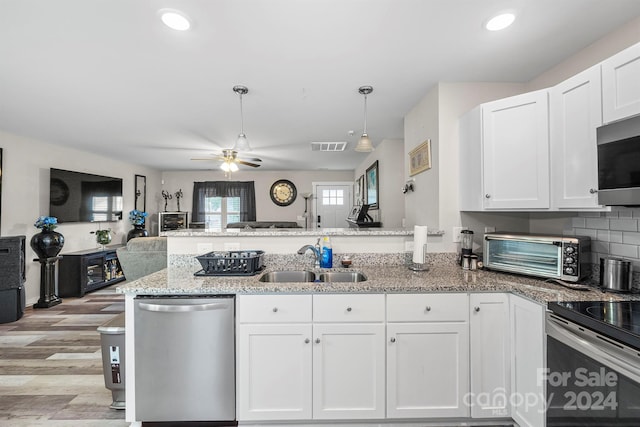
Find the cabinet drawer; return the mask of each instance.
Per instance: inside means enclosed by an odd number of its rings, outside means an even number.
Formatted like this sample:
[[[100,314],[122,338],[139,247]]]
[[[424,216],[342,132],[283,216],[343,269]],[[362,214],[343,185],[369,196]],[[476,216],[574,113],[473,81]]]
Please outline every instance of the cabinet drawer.
[[[240,323],[273,323],[296,322],[311,322],[311,315],[312,295],[238,295],[238,317]]]
[[[314,295],[313,300],[313,318],[314,322],[383,322],[385,315],[384,309],[385,305],[384,295],[380,294],[339,294],[337,295]]]
[[[387,296],[387,321],[392,322],[414,322],[443,321],[468,321],[468,295],[464,293],[451,294],[392,294]]]

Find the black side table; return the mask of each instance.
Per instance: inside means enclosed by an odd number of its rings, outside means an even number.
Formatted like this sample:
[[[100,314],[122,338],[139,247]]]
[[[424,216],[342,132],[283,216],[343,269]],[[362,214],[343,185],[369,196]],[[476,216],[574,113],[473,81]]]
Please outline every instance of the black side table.
[[[61,303],[63,301],[57,296],[58,286],[57,261],[63,257],[58,256],[54,257],[33,259],[41,263],[40,298],[34,305],[33,308],[48,308]]]

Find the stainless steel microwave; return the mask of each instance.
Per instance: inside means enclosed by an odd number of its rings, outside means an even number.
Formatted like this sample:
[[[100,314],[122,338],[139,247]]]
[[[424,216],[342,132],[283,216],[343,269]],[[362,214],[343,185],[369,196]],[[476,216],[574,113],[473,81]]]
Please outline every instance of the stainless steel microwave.
[[[640,115],[629,118],[597,128],[598,187],[598,198],[599,204],[611,206],[635,206],[640,205]]]
[[[589,271],[591,244],[590,238],[586,236],[560,236],[536,234],[510,233],[488,233],[484,235],[483,250],[483,267],[494,270],[548,278],[555,278],[570,282],[577,282],[586,276]]]

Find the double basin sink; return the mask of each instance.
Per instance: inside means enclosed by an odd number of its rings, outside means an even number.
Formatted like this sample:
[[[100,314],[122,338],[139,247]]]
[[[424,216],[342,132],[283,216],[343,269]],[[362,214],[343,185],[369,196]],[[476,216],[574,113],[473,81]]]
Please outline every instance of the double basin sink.
[[[314,273],[316,272],[305,270],[285,270],[281,271],[274,271],[268,272],[262,275],[259,280],[261,282],[279,283],[292,282],[362,282],[367,280],[367,278],[363,273],[355,271],[351,272],[337,271]]]

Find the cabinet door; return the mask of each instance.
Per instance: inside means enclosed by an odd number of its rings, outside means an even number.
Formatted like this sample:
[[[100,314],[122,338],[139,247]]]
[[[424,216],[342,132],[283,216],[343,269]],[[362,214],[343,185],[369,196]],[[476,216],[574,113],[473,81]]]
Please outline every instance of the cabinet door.
[[[599,208],[597,195],[598,181],[596,128],[602,125],[602,111],[600,66],[587,70],[561,83],[550,90],[551,162],[552,202],[554,207],[563,208]]]
[[[546,90],[542,90],[499,100],[482,105],[484,209],[512,209],[549,208],[549,152],[548,99]]]
[[[239,421],[250,420],[297,420],[310,419],[312,414],[311,410],[312,374],[311,365],[312,361],[311,324],[282,324],[278,325],[260,324],[245,324],[238,327],[237,377],[238,397],[238,417]]]
[[[432,323],[387,323],[387,418],[461,417],[469,417],[469,406],[464,402],[469,390],[469,346],[468,323]]]
[[[512,369],[511,392],[514,397],[511,410],[512,418],[521,426],[541,427],[545,425],[545,411],[546,398],[544,381],[539,380],[546,365],[545,354],[544,307],[539,304],[515,295],[510,295],[511,339],[511,361]]]
[[[640,114],[640,70],[640,43],[630,47],[602,62],[603,106],[603,117],[604,123],[608,123],[635,115]]]
[[[488,293],[470,294],[470,328],[471,392],[469,402],[471,406],[471,416],[475,418],[492,418],[509,416],[510,367],[509,324],[509,306],[508,295],[504,293],[494,294]]]
[[[336,324],[314,324],[313,365],[313,419],[375,419],[384,418],[385,366],[384,324],[334,323]]]

